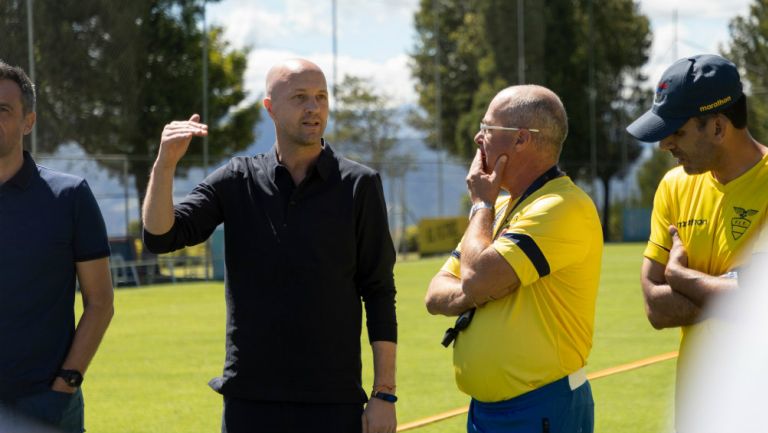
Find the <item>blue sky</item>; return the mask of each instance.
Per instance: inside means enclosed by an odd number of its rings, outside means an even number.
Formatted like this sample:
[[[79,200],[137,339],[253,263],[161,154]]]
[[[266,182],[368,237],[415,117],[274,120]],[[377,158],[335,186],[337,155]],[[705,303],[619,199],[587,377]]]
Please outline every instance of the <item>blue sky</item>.
[[[315,61],[325,70],[330,82],[332,73],[332,24],[331,0],[223,0],[208,6],[209,21],[223,25],[228,39],[236,46],[252,46],[247,75],[248,87],[254,97],[263,92],[265,74],[271,65],[284,58],[300,56]],[[338,22],[338,79],[347,73],[368,77],[396,103],[415,102],[416,96],[408,66],[408,52],[412,50],[415,38],[412,21],[420,0],[337,0]],[[652,83],[657,80],[665,68],[677,58],[701,52],[717,52],[719,45],[728,40],[728,22],[734,15],[747,13],[750,0],[643,0],[639,2],[641,11],[651,18],[654,41],[649,63],[645,68]],[[673,10],[678,12],[677,26],[673,18]],[[673,44],[676,32],[678,43]]]

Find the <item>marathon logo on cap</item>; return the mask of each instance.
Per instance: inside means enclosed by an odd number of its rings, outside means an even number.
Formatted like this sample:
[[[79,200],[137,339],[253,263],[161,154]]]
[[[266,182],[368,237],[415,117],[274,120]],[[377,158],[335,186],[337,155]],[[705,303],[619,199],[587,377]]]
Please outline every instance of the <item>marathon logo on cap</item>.
[[[711,110],[726,104],[730,102],[732,99],[731,95],[726,97],[718,100],[711,104],[705,105],[699,107],[701,113],[702,112],[703,112]]]

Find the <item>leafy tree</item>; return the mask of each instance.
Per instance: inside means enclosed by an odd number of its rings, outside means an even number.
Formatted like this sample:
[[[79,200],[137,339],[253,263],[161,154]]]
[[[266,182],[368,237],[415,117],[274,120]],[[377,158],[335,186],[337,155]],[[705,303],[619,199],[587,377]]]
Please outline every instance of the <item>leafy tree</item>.
[[[675,166],[676,162],[669,152],[654,148],[652,156],[646,161],[643,164],[638,171],[637,176],[637,180],[640,191],[640,195],[637,204],[643,207],[652,207],[656,190],[665,173]]]
[[[331,141],[338,143],[341,149],[351,157],[364,162],[372,168],[389,177],[394,178],[401,178],[412,164],[412,160],[409,154],[397,151],[398,141],[396,137],[398,129],[396,109],[386,106],[387,96],[377,93],[365,79],[355,76],[346,75],[336,89],[336,109],[334,114],[335,134]]]
[[[77,142],[89,155],[118,154],[129,157],[129,172],[141,201],[145,193],[150,169],[156,153],[163,125],[174,119],[187,118],[191,112],[202,112],[203,33],[200,22],[203,0],[138,0],[122,3],[118,8],[111,0],[62,0],[38,5],[34,12],[36,77],[38,92],[38,131],[39,150],[49,153],[65,142]],[[260,116],[259,103],[245,103],[247,95],[243,86],[247,50],[231,49],[220,27],[211,27],[208,32],[209,60],[209,98],[210,154],[213,162],[253,143],[255,125]],[[28,67],[27,52],[26,0],[0,1],[0,28],[3,35],[0,57],[10,63]],[[190,167],[202,165],[202,146],[193,144],[179,169],[180,174]],[[104,167],[114,174],[122,173],[122,162],[100,160]]]
[[[491,98],[504,87],[518,82],[517,3],[501,0],[422,0],[415,17],[417,40],[412,56],[412,69],[417,82],[418,100],[426,116],[414,120],[414,125],[430,131],[429,143],[446,149],[456,155],[469,159],[474,152],[472,138]],[[644,80],[638,69],[647,61],[651,38],[648,21],[632,0],[605,0],[593,9],[592,24],[594,41],[592,53],[594,63],[597,149],[597,175],[605,187],[604,213],[609,212],[609,180],[639,155],[640,148],[623,130],[643,104],[647,95],[637,87]],[[525,24],[525,82],[549,87],[561,97],[569,114],[570,133],[564,148],[561,164],[572,176],[584,178],[589,174],[590,148],[589,89],[590,31],[589,0],[556,0],[536,1],[526,0],[523,20]],[[437,114],[435,104],[435,58],[439,43],[441,64],[439,70],[442,86],[442,120],[444,143],[437,143],[429,125],[434,125]]]
[[[413,119],[414,126],[418,127],[428,133],[428,143],[434,147],[441,147],[456,155],[467,155],[464,142],[466,137],[454,139],[456,132],[455,122],[473,105],[474,93],[482,84],[479,69],[484,66],[480,64],[483,53],[488,52],[479,21],[480,17],[475,9],[476,1],[421,0],[419,9],[414,20],[418,36],[411,63],[420,105],[429,115],[425,118],[417,117]],[[435,122],[435,96],[436,92],[435,73],[438,46],[440,55],[439,74],[441,78],[442,112],[442,131],[443,143],[436,143],[437,138],[433,126]],[[433,3],[439,11],[439,15],[432,12]],[[437,32],[435,32],[437,18]]]
[[[345,75],[342,81],[336,88],[336,109],[334,113],[334,134],[331,138],[347,156],[365,163],[383,175],[384,181],[388,181],[388,188],[390,196],[389,203],[392,207],[399,201],[399,224],[393,222],[392,227],[400,227],[399,233],[394,233],[399,252],[407,248],[405,196],[405,174],[413,165],[413,157],[409,152],[399,150],[397,135],[399,129],[398,120],[399,116],[395,108],[387,106],[388,97],[376,91],[366,79],[356,76]],[[399,200],[395,197],[398,180],[400,184],[399,193]],[[394,219],[396,212],[390,212],[389,217]]]
[[[729,24],[731,39],[730,43],[724,52],[724,56],[735,62],[744,72],[742,78],[750,84],[749,88],[751,95],[748,100],[749,116],[749,131],[760,141],[765,142],[768,138],[768,103],[764,97],[768,92],[768,0],[754,0],[746,17],[736,16]]]

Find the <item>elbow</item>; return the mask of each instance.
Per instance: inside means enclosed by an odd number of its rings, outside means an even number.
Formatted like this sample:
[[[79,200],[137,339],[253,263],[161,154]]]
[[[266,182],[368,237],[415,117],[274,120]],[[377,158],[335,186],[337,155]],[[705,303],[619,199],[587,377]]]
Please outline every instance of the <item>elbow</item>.
[[[448,298],[445,294],[445,282],[444,278],[438,274],[430,281],[424,301],[427,311],[432,315],[437,315],[444,314],[444,310],[448,301]]]
[[[145,242],[144,240],[144,246],[148,252],[152,253],[153,254],[161,254],[163,253],[162,249],[156,247],[150,243]]]
[[[660,314],[655,310],[650,302],[646,302],[645,307],[646,316],[648,321],[654,329],[658,330],[662,330],[674,326],[661,314]]]
[[[145,230],[142,237],[142,242],[147,251],[154,254],[160,254],[164,252],[160,245],[153,239],[152,240],[151,236],[156,236]]]
[[[641,279],[641,285],[643,297],[643,303],[646,317],[651,326],[657,330],[661,330],[670,327],[669,319],[665,313],[664,305],[668,300],[665,294],[669,290],[661,288],[660,283],[653,282],[644,275]]]
[[[658,330],[662,330],[667,328],[668,326],[662,319],[651,313],[647,313],[646,315],[649,322],[654,329]]]
[[[111,302],[101,307],[101,315],[105,328],[109,326],[115,314],[114,304]]]
[[[142,239],[143,244],[147,251],[153,254],[162,254],[171,252],[176,250],[170,246],[167,240],[163,240],[157,239],[165,235],[156,235],[150,232],[145,229],[143,234]]]
[[[430,315],[436,315],[438,314],[436,310],[435,306],[431,299],[428,296],[425,300],[425,304],[427,311]]]
[[[115,314],[115,310],[113,304],[109,304],[103,311],[102,316],[105,329],[107,327],[108,327],[112,320]]]
[[[432,315],[436,315],[440,314],[439,305],[437,297],[430,292],[432,291],[428,291],[427,295],[426,295],[424,300],[427,311]]]
[[[99,317],[101,322],[110,323],[115,313],[113,298],[109,297],[108,299],[98,300],[89,300],[84,306],[84,313],[86,312],[93,317]]]
[[[106,311],[105,315],[109,322],[110,321],[113,319],[113,318],[115,314],[115,310],[113,302],[112,304],[111,302],[106,310]]]

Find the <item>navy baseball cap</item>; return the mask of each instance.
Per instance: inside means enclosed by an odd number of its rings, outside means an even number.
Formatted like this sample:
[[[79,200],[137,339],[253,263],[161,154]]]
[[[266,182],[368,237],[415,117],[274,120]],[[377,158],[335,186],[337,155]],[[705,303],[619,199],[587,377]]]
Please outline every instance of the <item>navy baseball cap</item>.
[[[683,126],[690,118],[720,111],[731,105],[739,99],[743,93],[739,72],[734,64],[723,57],[705,54],[680,59],[670,66],[663,74],[656,88],[654,103],[651,109],[632,123],[626,129],[629,134],[641,141],[648,142],[656,142],[665,138]]]

